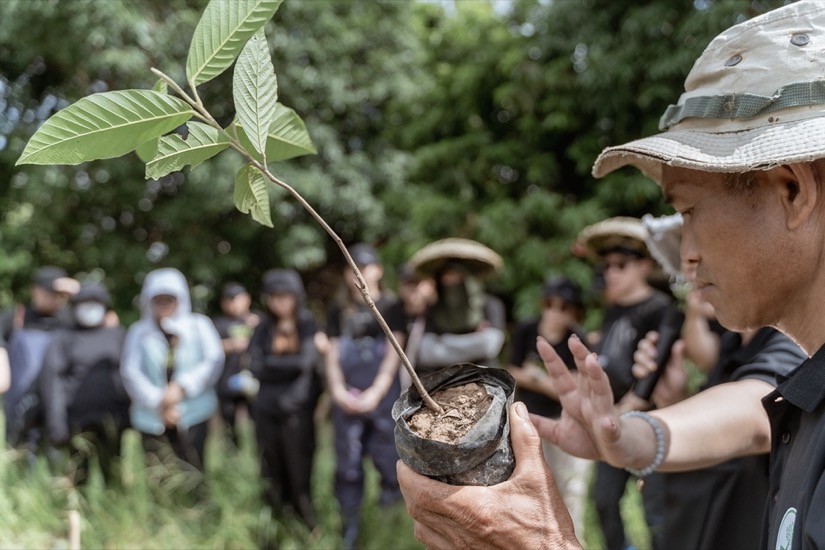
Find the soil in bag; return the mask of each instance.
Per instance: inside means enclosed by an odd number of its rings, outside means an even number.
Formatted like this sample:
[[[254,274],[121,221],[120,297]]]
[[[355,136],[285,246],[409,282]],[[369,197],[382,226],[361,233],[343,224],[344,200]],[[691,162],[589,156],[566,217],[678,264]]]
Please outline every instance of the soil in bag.
[[[513,401],[515,382],[506,370],[459,363],[422,377],[421,382],[433,398],[444,410],[442,416],[424,406],[415,387],[410,387],[393,406],[393,417],[396,423],[395,434],[396,447],[402,460],[415,471],[453,485],[493,485],[509,478],[514,468],[514,461],[510,445],[508,410]]]

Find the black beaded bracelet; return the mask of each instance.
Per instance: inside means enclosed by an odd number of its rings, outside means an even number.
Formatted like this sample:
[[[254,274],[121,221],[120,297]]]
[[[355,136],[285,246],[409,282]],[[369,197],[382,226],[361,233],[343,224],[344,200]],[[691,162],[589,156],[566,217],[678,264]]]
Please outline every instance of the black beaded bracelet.
[[[656,452],[653,461],[647,466],[641,469],[624,468],[630,473],[639,478],[642,478],[652,473],[661,465],[665,458],[666,446],[664,433],[657,420],[646,412],[640,411],[630,411],[621,415],[621,417],[639,417],[649,424],[653,430],[656,441]]]

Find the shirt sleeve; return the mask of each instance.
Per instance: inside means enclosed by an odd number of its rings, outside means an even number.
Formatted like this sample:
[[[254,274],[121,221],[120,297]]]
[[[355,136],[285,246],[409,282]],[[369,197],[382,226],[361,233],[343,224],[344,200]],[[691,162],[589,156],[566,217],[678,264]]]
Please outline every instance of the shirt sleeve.
[[[175,376],[175,380],[189,397],[201,394],[210,386],[216,383],[221,373],[225,358],[220,337],[211,320],[200,314],[193,314],[193,322],[199,344],[201,348],[201,360],[195,367]]]
[[[757,353],[745,364],[735,370],[730,380],[757,379],[767,382],[773,386],[777,386],[777,375],[787,376],[807,359],[806,354],[790,338],[778,331],[774,331]]]

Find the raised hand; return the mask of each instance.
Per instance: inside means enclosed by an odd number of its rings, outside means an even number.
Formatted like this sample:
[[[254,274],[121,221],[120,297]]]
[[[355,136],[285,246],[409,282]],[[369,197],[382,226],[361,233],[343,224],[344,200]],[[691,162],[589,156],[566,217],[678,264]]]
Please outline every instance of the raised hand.
[[[537,341],[537,348],[557,390],[563,408],[561,417],[555,420],[533,415],[532,420],[542,438],[548,439],[569,453],[583,458],[600,459],[619,467],[630,464],[635,453],[629,438],[623,439],[620,424],[619,411],[614,404],[614,397],[607,377],[597,359],[597,355],[593,353],[575,336],[570,337],[568,344],[578,368],[575,374],[571,372],[549,344],[541,338]]]

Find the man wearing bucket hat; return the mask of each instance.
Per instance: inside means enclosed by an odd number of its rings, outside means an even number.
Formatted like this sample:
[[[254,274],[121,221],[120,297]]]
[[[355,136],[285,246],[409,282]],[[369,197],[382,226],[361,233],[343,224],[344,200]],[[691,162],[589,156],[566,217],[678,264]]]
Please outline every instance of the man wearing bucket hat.
[[[418,537],[429,546],[580,547],[547,469],[540,463],[539,434],[582,456],[603,458],[612,464],[648,472],[685,470],[717,463],[730,457],[771,451],[771,490],[763,521],[762,548],[825,548],[825,318],[820,314],[825,297],[825,97],[825,56],[825,2],[800,1],[734,26],[714,39],[693,67],[680,101],[663,115],[663,134],[606,149],[595,162],[594,174],[599,177],[630,163],[660,184],[667,199],[684,217],[681,255],[696,288],[713,305],[722,325],[738,330],[770,325],[788,334],[811,357],[766,396],[763,385],[740,384],[735,393],[722,384],[674,406],[647,415],[617,416],[606,378],[595,356],[576,340],[569,342],[580,372],[578,386],[545,342],[538,347],[558,386],[564,411],[560,422],[536,418],[537,430],[527,419],[526,409],[517,402],[511,411],[511,435],[517,467],[510,480],[492,488],[448,488],[399,466],[399,479]]]

